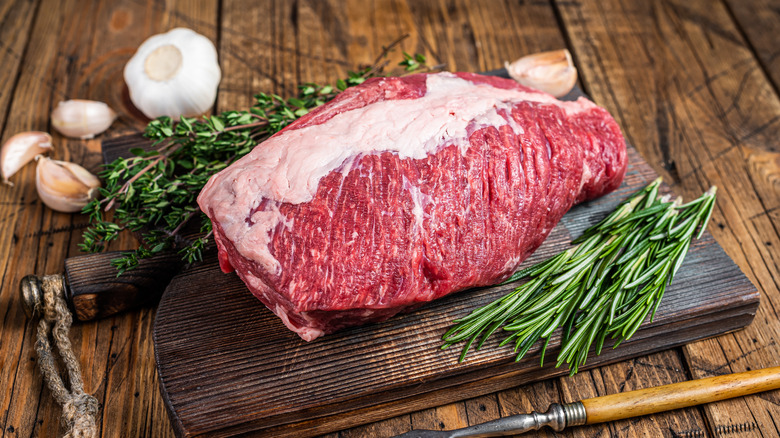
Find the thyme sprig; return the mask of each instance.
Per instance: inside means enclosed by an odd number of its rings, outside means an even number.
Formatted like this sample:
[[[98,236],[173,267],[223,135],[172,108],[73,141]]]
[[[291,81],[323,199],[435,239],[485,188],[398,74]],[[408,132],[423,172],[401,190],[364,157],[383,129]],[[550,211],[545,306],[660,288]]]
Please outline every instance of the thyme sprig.
[[[286,99],[276,94],[258,93],[252,108],[247,111],[226,111],[218,115],[195,118],[182,117],[178,122],[166,116],[150,121],[143,134],[153,142],[152,150],[132,149],[130,158],[120,158],[105,166],[99,174],[104,183],[99,198],[89,203],[82,212],[89,216],[91,225],[84,233],[80,249],[89,252],[102,251],[126,229],[140,235],[139,249],[126,252],[112,262],[120,274],[136,266],[140,260],[173,248],[178,250],[186,262],[199,260],[212,232],[210,220],[197,208],[196,197],[210,177],[246,154],[258,144],[315,108],[334,98],[337,94],[370,78],[390,74],[402,74],[438,68],[427,66],[424,55],[403,53],[403,60],[398,63],[400,71],[386,72],[388,53],[406,37],[401,37],[383,50],[372,65],[353,71],[333,85],[304,84],[299,87],[297,96]],[[194,220],[198,221],[195,234],[186,239],[181,237],[182,230]],[[113,208],[113,218],[105,214]]]
[[[596,355],[600,354],[607,335],[615,340],[613,349],[632,336],[649,315],[651,322],[666,289],[681,266],[695,232],[700,230],[696,238],[700,238],[712,213],[717,189],[713,187],[696,200],[683,205],[680,198],[670,201],[669,196],[658,196],[660,178],[622,202],[609,216],[587,230],[573,242],[574,246],[542,262],[514,273],[504,284],[527,278],[528,280],[503,297],[477,309],[467,316],[455,321],[455,325],[443,335],[444,348],[466,341],[458,361],[463,361],[474,342],[478,351],[492,334],[501,328],[510,334],[499,345],[513,344],[517,362],[523,358],[534,344],[543,339],[541,362],[555,330],[562,328],[561,349],[558,355],[556,367],[566,363],[573,375],[585,362],[594,343]]]

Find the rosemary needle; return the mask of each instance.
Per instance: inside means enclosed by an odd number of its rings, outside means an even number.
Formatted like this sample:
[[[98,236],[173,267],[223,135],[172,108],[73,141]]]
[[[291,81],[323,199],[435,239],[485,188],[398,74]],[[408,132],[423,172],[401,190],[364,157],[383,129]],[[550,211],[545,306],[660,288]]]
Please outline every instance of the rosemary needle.
[[[561,346],[556,366],[566,363],[572,375],[585,363],[592,346],[599,355],[608,335],[615,340],[614,348],[631,337],[648,317],[652,320],[666,289],[682,264],[696,229],[699,239],[711,216],[716,197],[717,188],[713,187],[696,200],[683,205],[680,198],[670,201],[668,196],[657,196],[662,179],[658,178],[628,198],[603,220],[588,229],[573,242],[574,246],[540,263],[516,272],[504,284],[526,278],[530,279],[508,294],[460,319],[443,335],[443,349],[466,340],[459,359],[463,361],[472,345],[478,350],[490,336],[500,328],[508,335],[499,345],[513,344],[515,357],[519,362],[537,341],[544,339],[541,356],[542,364],[547,347],[554,332],[561,328]]]

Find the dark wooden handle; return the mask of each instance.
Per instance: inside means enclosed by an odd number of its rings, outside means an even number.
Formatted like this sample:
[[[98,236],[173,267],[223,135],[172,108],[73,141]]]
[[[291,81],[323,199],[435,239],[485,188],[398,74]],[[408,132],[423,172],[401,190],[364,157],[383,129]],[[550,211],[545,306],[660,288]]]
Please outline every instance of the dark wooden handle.
[[[629,418],[708,403],[780,388],[780,366],[683,382],[583,400],[587,416],[587,424],[592,424]]]
[[[157,301],[171,279],[181,268],[183,264],[179,255],[174,252],[161,254],[151,258],[141,260],[138,266],[118,276],[116,268],[111,265],[111,260],[119,256],[119,252],[106,252],[72,257],[65,260],[66,300],[71,307],[76,319],[83,321],[101,318],[145,305]]]
[[[111,265],[111,261],[121,255],[118,251],[77,256],[65,260],[65,275],[42,276],[30,275],[24,277],[19,284],[23,307],[28,316],[32,317],[42,310],[44,291],[47,277],[58,277],[55,289],[64,296],[76,319],[86,321],[105,317],[141,306],[158,300],[172,278],[184,265],[177,253],[164,253],[151,258],[142,260],[137,267],[118,276],[116,268]]]

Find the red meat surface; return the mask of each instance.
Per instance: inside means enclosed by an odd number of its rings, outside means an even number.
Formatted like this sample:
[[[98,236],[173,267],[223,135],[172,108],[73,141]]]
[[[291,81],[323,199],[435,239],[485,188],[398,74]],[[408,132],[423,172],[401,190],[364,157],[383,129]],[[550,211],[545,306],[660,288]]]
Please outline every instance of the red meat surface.
[[[588,101],[562,102],[509,80],[463,73],[371,79],[340,94],[331,102],[311,112],[211,179],[199,198],[201,208],[211,218],[223,271],[235,270],[255,296],[279,316],[286,325],[307,341],[342,328],[382,320],[453,292],[503,281],[541,244],[558,221],[574,204],[603,195],[619,187],[627,166],[625,141],[610,113]],[[294,148],[310,148],[312,157],[339,155],[322,145],[326,133],[331,150],[354,140],[344,125],[371,131],[376,124],[377,137],[359,137],[378,146],[359,144],[360,150],[329,164],[333,169],[307,180],[308,195],[296,198],[285,194],[310,174],[294,171],[310,158],[288,152],[295,130],[305,133]],[[462,133],[425,139],[425,152],[387,150],[383,138],[404,130],[395,119],[411,123],[427,116],[425,126],[441,123],[443,131]],[[471,114],[472,103],[431,115],[438,103],[425,99],[434,79],[443,83],[441,87],[474,87],[487,113]],[[404,103],[404,114],[393,115],[393,106],[382,106],[393,126],[383,127],[372,111],[389,102]],[[467,119],[451,129],[446,126],[463,112]],[[419,101],[419,115],[408,116],[410,106]],[[268,189],[264,179],[273,178],[274,190]],[[279,168],[270,173],[263,169],[271,164]],[[407,132],[398,141],[408,141]],[[462,96],[474,94],[466,88]]]

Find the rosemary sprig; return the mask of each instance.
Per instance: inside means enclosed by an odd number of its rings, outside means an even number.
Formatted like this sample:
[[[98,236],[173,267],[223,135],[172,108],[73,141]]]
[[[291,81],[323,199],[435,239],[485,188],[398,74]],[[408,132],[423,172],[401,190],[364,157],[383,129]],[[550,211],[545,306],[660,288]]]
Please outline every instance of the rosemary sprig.
[[[197,195],[211,176],[245,155],[255,146],[313,109],[332,99],[343,90],[362,83],[368,78],[385,75],[388,53],[406,37],[401,37],[383,50],[372,65],[353,72],[333,85],[304,84],[300,86],[297,96],[287,99],[274,94],[259,93],[255,97],[255,105],[248,111],[230,111],[197,119],[182,117],[177,123],[167,116],[151,121],[143,134],[153,141],[153,150],[133,149],[131,158],[120,158],[105,166],[100,175],[104,182],[99,198],[88,204],[82,211],[90,217],[90,226],[84,233],[80,249],[89,252],[100,252],[125,229],[140,234],[140,247],[112,261],[120,274],[136,266],[140,260],[172,248],[176,248],[187,262],[199,260],[211,234],[211,223],[196,205]],[[425,56],[418,54],[413,56],[404,52],[399,67],[406,73],[435,68],[427,66]],[[200,236],[189,240],[180,237],[181,230],[193,220],[199,221]],[[106,212],[113,209],[113,218],[107,217]]]
[[[665,291],[680,267],[696,230],[699,238],[706,226],[714,206],[717,188],[713,187],[696,200],[682,206],[680,197],[671,202],[668,196],[658,196],[659,178],[621,203],[609,216],[587,230],[573,242],[574,246],[545,261],[515,273],[504,284],[526,278],[530,279],[503,297],[477,309],[467,316],[455,321],[455,325],[443,335],[444,348],[465,341],[459,360],[463,361],[474,342],[478,350],[499,327],[510,334],[499,345],[513,344],[518,362],[539,339],[543,340],[541,363],[551,338],[558,328],[562,328],[561,345],[556,367],[566,363],[573,375],[585,362],[594,343],[596,355],[600,354],[607,335],[615,340],[614,348],[632,336],[649,315],[652,320]]]

